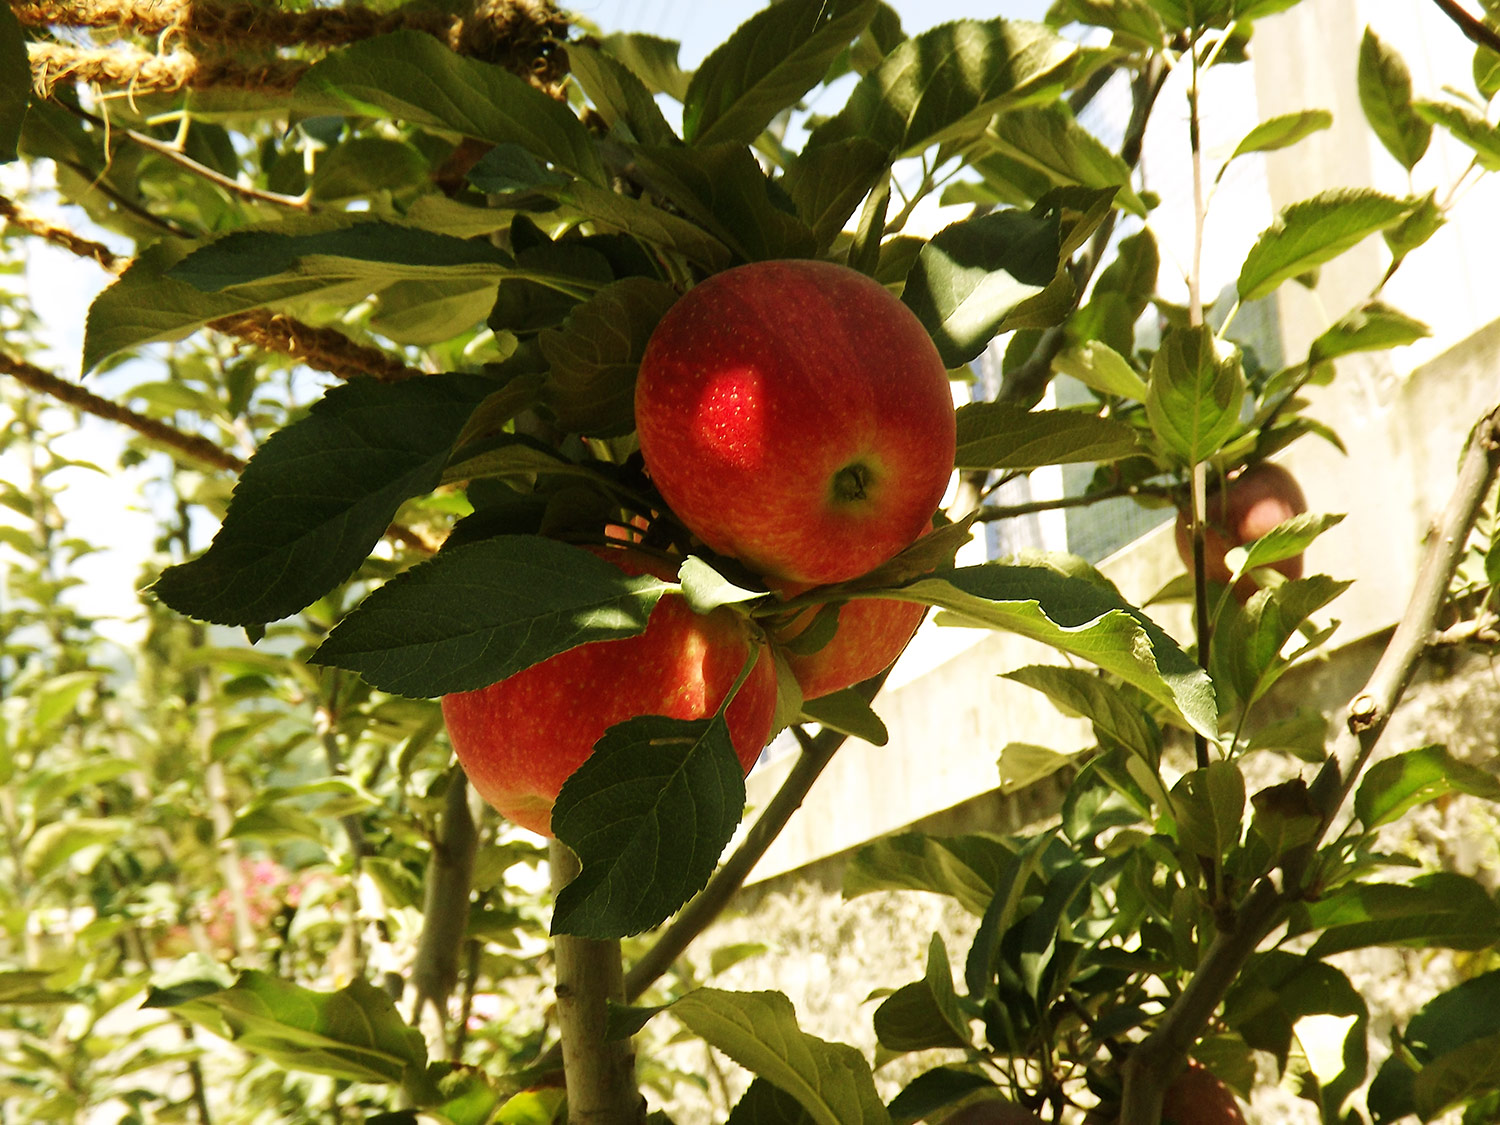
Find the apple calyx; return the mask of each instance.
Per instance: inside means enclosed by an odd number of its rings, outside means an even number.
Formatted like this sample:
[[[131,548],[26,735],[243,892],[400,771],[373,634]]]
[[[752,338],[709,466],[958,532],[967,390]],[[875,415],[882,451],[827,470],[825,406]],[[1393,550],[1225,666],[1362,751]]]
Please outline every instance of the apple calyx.
[[[836,501],[846,503],[862,501],[869,499],[868,489],[875,475],[869,466],[861,462],[856,462],[840,469],[833,478],[833,494]]]

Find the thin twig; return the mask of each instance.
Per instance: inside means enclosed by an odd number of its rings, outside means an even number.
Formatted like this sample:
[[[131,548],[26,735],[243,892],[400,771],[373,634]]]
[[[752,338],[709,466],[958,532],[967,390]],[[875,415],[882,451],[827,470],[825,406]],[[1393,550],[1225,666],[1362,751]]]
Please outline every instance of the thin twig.
[[[1437,6],[1461,31],[1471,42],[1500,54],[1500,33],[1467,11],[1455,0],[1433,0]]]
[[[64,228],[59,227],[32,213],[8,197],[0,195],[0,216],[9,225],[27,234],[37,237],[81,257],[93,260],[105,269],[117,273],[128,265],[130,258],[115,253],[102,243],[84,238]]]
[[[56,103],[77,117],[98,127],[123,135],[135,143],[162,156],[186,170],[226,190],[251,200],[269,203],[297,210],[308,211],[313,210],[309,195],[294,197],[241,184],[236,180],[196,161],[174,146],[128,128],[112,126],[102,118],[79,107],[60,101]]]
[[[28,362],[0,352],[0,373],[10,374],[24,385],[88,414],[123,425],[151,441],[203,464],[234,472],[241,472],[247,463],[201,436],[187,433],[165,423],[138,413],[43,370]]]
[[[1045,499],[1010,505],[983,505],[973,513],[976,522],[988,522],[1013,518],[1042,512],[1086,506],[1111,499],[1130,497],[1154,497],[1169,498],[1172,492],[1171,488],[1137,484],[1120,484],[1089,493],[1052,499]]]

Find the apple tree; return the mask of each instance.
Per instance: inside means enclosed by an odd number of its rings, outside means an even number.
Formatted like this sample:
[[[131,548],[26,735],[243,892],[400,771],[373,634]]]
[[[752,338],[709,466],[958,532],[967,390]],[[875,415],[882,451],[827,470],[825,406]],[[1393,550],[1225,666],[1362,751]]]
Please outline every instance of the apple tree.
[[[1385,943],[1488,949],[1500,911],[1479,881],[1448,872],[1398,876],[1379,830],[1454,792],[1500,800],[1500,782],[1437,748],[1376,747],[1443,614],[1493,615],[1496,411],[1478,417],[1401,623],[1343,721],[1266,728],[1256,710],[1294,661],[1329,643],[1325,611],[1349,583],[1285,568],[1340,516],[1305,512],[1230,539],[1224,582],[1210,580],[1210,503],[1294,441],[1339,441],[1303,398],[1348,354],[1409,344],[1427,329],[1382,300],[1383,286],[1444,222],[1457,197],[1328,191],[1287,206],[1240,263],[1226,317],[1205,307],[1201,244],[1214,168],[1201,148],[1200,76],[1244,63],[1257,26],[1297,0],[1057,0],[1044,22],[969,19],[913,34],[878,0],[783,0],[753,15],[688,74],[669,41],[588,27],[541,3],[299,8],[18,0],[0,15],[0,157],[52,174],[68,222],[44,216],[45,193],[0,202],[10,236],[51,243],[117,274],[89,307],[78,382],[39,366],[24,316],[4,325],[10,445],[28,468],[5,502],[25,519],[5,540],[30,560],[4,644],[8,961],[0,992],[19,1057],[5,1081],[34,1121],[115,1099],[136,1119],[471,1121],[670,1121],[672,1076],[634,1052],[667,1025],[708,1042],[753,1077],[729,1121],[893,1122],[1002,1120],[1155,1122],[1179,1110],[1184,1081],[1233,1121],[1258,1055],[1272,1058],[1323,1122],[1426,1120],[1457,1106],[1479,1122],[1500,1108],[1494,973],[1432,998],[1372,1076],[1368,1006],[1330,956]],[[1009,631],[1054,647],[1069,663],[999,670],[1090,721],[1098,745],[1079,757],[1056,822],[1015,836],[901,834],[860,850],[845,889],[940,892],[976,915],[977,935],[958,963],[940,938],[873,1012],[883,1056],[948,1052],[886,1100],[860,1051],[804,1033],[785,995],[718,990],[691,979],[678,958],[724,907],[846,738],[882,741],[879,663],[825,693],[797,670],[863,629],[899,649],[924,611],[942,625]],[[847,338],[904,360],[921,348],[956,382],[997,338],[1005,343],[997,393],[957,409],[937,470],[959,484],[945,512],[922,511],[853,571],[776,566],[774,543],[808,527],[770,514],[728,537],[714,464],[654,465],[641,402],[659,329],[732,272],[812,261],[896,306]],[[523,730],[534,760],[616,686],[655,674],[639,648],[665,605],[752,641],[692,713],[624,712],[544,793],[553,895],[544,916],[525,877],[539,850],[475,806],[434,701],[540,683],[485,733]],[[122,464],[155,466],[162,529],[133,676],[112,668],[59,596],[90,539],[66,537],[54,495],[64,408],[128,433]],[[976,525],[1017,514],[988,500],[998,483],[1057,464],[1097,466],[1075,505],[1124,496],[1183,510],[1191,572],[1159,595],[1192,603],[1193,635],[1174,638],[1083,559],[1055,554],[956,564]],[[754,424],[787,423],[757,475],[861,503],[910,482],[888,438],[824,480],[782,470],[832,446],[873,365],[777,335],[801,314],[769,291],[760,324],[770,343],[720,416],[742,453]],[[1368,33],[1359,52],[1360,99],[1375,137],[1410,170],[1439,130],[1474,152],[1464,179],[1496,168],[1497,37],[1472,18],[1472,90],[1421,101],[1397,50]],[[1268,368],[1234,333],[1235,313],[1378,236],[1388,268],[1292,362]],[[1194,240],[1184,303],[1162,295],[1156,198],[1138,177],[1144,137],[1171,75],[1181,78]],[[727,711],[768,681],[776,718],[801,748],[785,786],[733,847],[746,796]],[[1321,1081],[1297,1062],[1293,1025],[1313,1013],[1352,1018],[1338,1074]],[[1311,107],[1255,126],[1229,158],[1251,161],[1330,125]],[[1086,106],[1116,92],[1130,103],[1123,135],[1111,146],[1079,123]],[[762,418],[759,384],[811,354],[822,370]],[[475,1041],[469,1019],[481,996],[509,998],[512,1023]],[[921,237],[915,219],[937,197],[973,204],[967,217]],[[876,511],[863,531],[826,531],[828,557],[891,534]],[[245,1064],[218,1084],[204,1032],[237,1043]],[[1041,406],[1059,374],[1085,388],[1081,406]],[[623,544],[652,563],[632,571],[599,557]],[[1274,762],[1279,780],[1249,792],[1250,763]],[[714,340],[695,365],[745,342],[747,327]],[[545,949],[556,981],[550,1000],[533,968]],[[172,1091],[131,1080],[179,1067]]]

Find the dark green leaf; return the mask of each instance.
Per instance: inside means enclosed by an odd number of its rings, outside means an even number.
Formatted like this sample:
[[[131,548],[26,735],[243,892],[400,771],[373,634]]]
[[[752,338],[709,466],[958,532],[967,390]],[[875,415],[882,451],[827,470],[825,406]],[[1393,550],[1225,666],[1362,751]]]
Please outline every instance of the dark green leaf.
[[[498,66],[455,54],[431,35],[413,31],[399,31],[345,46],[314,64],[299,82],[298,96],[311,104],[321,99],[330,111],[396,119],[498,144],[514,143],[547,162],[603,187],[607,179],[591,136],[568,107]]]
[[[1473,150],[1480,165],[1488,171],[1500,171],[1500,129],[1490,123],[1477,111],[1460,104],[1419,100],[1414,103],[1415,112],[1425,121],[1442,127],[1456,139]]]
[[[1320,763],[1324,760],[1329,723],[1326,716],[1314,710],[1302,710],[1290,718],[1273,721],[1255,730],[1246,746],[1246,750],[1265,750],[1291,753],[1305,761]]]
[[[957,449],[955,467],[962,469],[1026,470],[1046,465],[1115,461],[1140,452],[1136,429],[1121,421],[1078,411],[1052,410],[1028,410],[1010,403],[980,402],[960,406],[957,415]]]
[[[383,288],[378,295],[378,305],[371,315],[368,323],[371,331],[402,344],[424,347],[439,344],[472,331],[483,324],[493,304],[495,287],[492,280],[476,281],[398,281]]]
[[[1415,877],[1409,884],[1355,883],[1346,885],[1307,906],[1299,929],[1321,933],[1309,951],[1309,956],[1320,958],[1344,951],[1380,945],[1409,945],[1419,948],[1483,949],[1493,945],[1500,928],[1500,911],[1484,887],[1471,877],[1446,871]]]
[[[31,94],[31,70],[22,29],[13,9],[8,4],[0,14],[0,164],[17,159],[17,149]]]
[[[580,548],[532,536],[500,536],[442,552],[381,586],[335,628],[309,660],[360,673],[372,686],[414,697],[429,697],[484,687],[578,644],[640,634],[667,584],[649,576],[627,577],[611,564]]]
[[[744,778],[724,717],[690,721],[644,715],[608,729],[584,764],[564,783],[553,810],[552,829],[579,856],[581,874],[558,894],[551,932],[600,939],[619,938],[644,931],[666,919],[706,883],[742,815],[745,801]]]
[[[1221,345],[1208,326],[1171,330],[1152,359],[1146,412],[1155,435],[1182,464],[1190,466],[1213,457],[1238,426],[1246,386],[1239,360],[1231,345]]]
[[[1147,212],[1144,204],[1131,185],[1131,168],[1125,161],[1080,125],[1062,103],[1040,107],[1023,107],[998,115],[984,134],[984,142],[1004,157],[1043,174],[1051,185],[1115,189],[1117,200],[1124,209],[1142,217]]]
[[[1500,1088],[1500,1032],[1463,1045],[1423,1066],[1416,1076],[1412,1088],[1415,1111],[1423,1121],[1431,1121],[1448,1109],[1471,1102]]]
[[[931,334],[946,365],[954,369],[975,358],[1002,328],[1007,316],[1028,299],[1040,294],[1058,275],[1062,258],[1059,217],[1008,210],[953,224],[936,234],[920,253],[908,279],[902,298]]]
[[[643,33],[618,32],[605,36],[600,42],[601,50],[625,65],[644,83],[652,94],[664,93],[680,102],[684,100],[690,77],[681,70],[678,59],[680,47],[679,42]]]
[[[683,129],[687,141],[699,145],[729,142],[744,146],[752,142],[778,114],[796,104],[802,95],[823,79],[833,59],[866,27],[876,10],[875,0],[786,0],[769,6],[750,18],[706,58],[691,79],[684,98]]]
[[[568,56],[571,74],[609,126],[628,130],[629,139],[648,145],[669,145],[677,139],[648,88],[639,76],[620,60],[605,52],[596,50],[581,42],[568,44]]]
[[[971,1044],[968,1023],[959,1006],[955,992],[947,950],[940,935],[934,934],[929,947],[927,969],[924,979],[899,988],[882,1002],[872,1017],[880,1045],[890,1051],[905,1052],[939,1048],[968,1048]]]
[[[938,1067],[918,1075],[889,1103],[889,1111],[895,1125],[914,1125],[935,1111],[952,1105],[968,1095],[982,1089],[995,1089],[994,1084],[982,1075],[949,1067]]]
[[[1055,830],[1047,830],[1022,841],[1012,860],[1001,872],[994,895],[985,910],[967,956],[965,966],[965,982],[971,997],[982,997],[990,992],[1002,941],[1016,920],[1033,875],[1041,861],[1043,852],[1055,841]]]
[[[581,241],[568,240],[528,246],[518,252],[514,274],[501,279],[487,323],[495,331],[508,331],[524,336],[562,323],[579,303],[615,279],[610,264],[604,254]]]
[[[250,625],[281,619],[307,606],[352,574],[380,539],[403,501],[436,488],[454,442],[475,409],[496,387],[493,379],[468,374],[448,374],[392,384],[361,380],[334,387],[304,418],[274,435],[256,453],[238,482],[223,524],[208,551],[190,562],[166,569],[151,589],[163,602],[189,616],[219,624]]]
[[[649,202],[581,182],[574,183],[553,193],[558,199],[604,230],[630,235],[653,247],[679,254],[714,271],[720,270],[731,264],[734,254],[722,241],[693,222]]]
[[[1454,758],[1445,747],[1433,745],[1382,759],[1368,769],[1361,781],[1355,797],[1355,813],[1368,830],[1401,819],[1410,809],[1455,792],[1464,793],[1490,801],[1500,800],[1500,780],[1488,771]]]
[[[566,185],[572,178],[567,174],[546,168],[534,155],[519,145],[506,143],[494,146],[479,159],[465,175],[465,180],[479,192],[505,194],[537,191]]]
[[[756,1077],[731,1111],[725,1125],[813,1125],[815,1120],[802,1106],[796,1097],[765,1079]]]
[[[257,971],[243,973],[232,987],[197,991],[197,995],[171,994],[153,988],[144,1002],[145,1007],[164,1007],[288,1069],[318,1073],[358,1082],[413,1084],[420,1090],[425,1079],[426,1049],[420,1030],[407,1025],[386,993],[359,979],[335,993],[315,992]]]
[[[777,992],[738,993],[699,988],[675,1002],[672,1012],[689,1030],[742,1066],[792,1095],[818,1125],[888,1125],[890,1118],[875,1089],[869,1066],[856,1048],[819,1039],[801,1031],[789,999]]]
[[[1329,1015],[1356,1018],[1348,1036],[1357,1036],[1360,1048],[1364,1042],[1364,1024],[1368,1016],[1365,1002],[1343,971],[1316,959],[1275,949],[1253,957],[1226,997],[1224,1013],[1227,1025],[1240,1034],[1249,1046],[1272,1054],[1284,1068],[1293,1048],[1299,1020],[1311,1015]],[[1362,1070],[1355,1082],[1364,1079]]]
[[[948,895],[977,917],[984,914],[1016,857],[1016,846],[1000,837],[980,834],[951,837],[933,837],[918,832],[886,837],[859,849],[845,872],[843,886],[845,899],[876,891],[915,890]]]
[[[1078,49],[1042,24],[998,19],[984,22],[967,20],[944,24],[900,44],[860,82],[842,110],[814,131],[810,144],[818,145],[860,136],[880,144],[892,157],[914,154],[937,142],[976,133],[1002,108],[1042,100],[1062,90],[1078,57]]]
[[[1353,352],[1383,350],[1403,346],[1432,335],[1427,325],[1408,316],[1378,300],[1371,300],[1343,317],[1314,341],[1309,352],[1309,363],[1313,364]]]
[[[1190,727],[1216,739],[1218,714],[1210,681],[1192,659],[1152,621],[1091,570],[1085,578],[1057,569],[1045,559],[1019,565],[991,564],[962,568],[883,594],[922,602],[947,610],[937,621],[1011,631],[1081,657],[1117,674],[1181,715]]]
[[[372,289],[378,281],[399,277],[424,279],[471,278],[477,271],[498,278],[514,264],[510,256],[482,239],[463,239],[379,221],[367,221],[323,231],[305,233],[263,229],[232,233],[193,252],[168,270],[171,278],[187,282],[202,292],[215,292],[293,273],[339,281],[369,280]]]
[[[1312,802],[1307,783],[1299,777],[1261,790],[1252,796],[1252,830],[1266,846],[1273,860],[1279,860],[1293,849],[1314,841],[1321,825],[1321,820]]]
[[[786,173],[783,184],[803,221],[814,231],[819,249],[832,244],[864,199],[888,169],[888,155],[881,146],[866,138],[855,137],[805,150],[792,161]]]
[[[576,307],[561,328],[543,331],[538,343],[550,366],[542,388],[542,402],[564,430],[599,437],[616,436],[634,429],[634,391],[636,376],[645,345],[658,322],[678,296],[668,284],[645,278],[627,278],[606,286],[585,303]]]
[[[1412,100],[1412,83],[1410,73],[1400,54],[1367,28],[1362,39],[1358,64],[1358,95],[1363,112],[1373,131],[1393,158],[1409,171],[1425,153],[1430,142],[1432,126],[1415,112]]]
[[[1240,840],[1246,793],[1244,779],[1235,763],[1228,761],[1216,761],[1186,774],[1172,789],[1172,810],[1177,822],[1178,842],[1193,853],[1214,860],[1222,859]]]
[[[358,136],[349,139],[328,150],[317,165],[310,185],[314,198],[324,201],[344,200],[381,191],[408,188],[421,182],[430,170],[426,158],[412,144],[384,137]]]
[[[889,734],[883,722],[862,696],[850,688],[803,702],[801,710],[805,718],[822,726],[862,740],[876,746],[885,746],[889,740]]]
[[[810,256],[816,247],[812,232],[795,216],[779,208],[773,201],[769,182],[751,151],[741,144],[728,143],[693,147],[646,148],[638,145],[633,151],[639,166],[655,187],[673,201],[691,219],[747,261]]]
[[[1301,275],[1334,258],[1368,236],[1395,226],[1410,214],[1414,202],[1390,197],[1368,189],[1334,189],[1285,208],[1276,222],[1260,236],[1243,263],[1237,283],[1238,295],[1247,302],[1269,295],[1284,281]]]

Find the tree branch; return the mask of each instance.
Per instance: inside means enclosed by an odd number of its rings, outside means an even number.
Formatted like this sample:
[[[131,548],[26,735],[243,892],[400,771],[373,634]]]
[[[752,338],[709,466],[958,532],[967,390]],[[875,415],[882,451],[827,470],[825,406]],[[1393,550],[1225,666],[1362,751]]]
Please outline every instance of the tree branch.
[[[1471,42],[1500,54],[1500,33],[1467,11],[1455,0],[1433,0],[1437,6],[1460,30]]]
[[[199,435],[189,434],[167,424],[138,413],[51,374],[23,360],[0,352],[0,373],[10,374],[26,386],[86,413],[123,425],[151,441],[197,462],[228,471],[239,472],[246,466],[244,461]]]
[[[1283,867],[1285,886],[1279,890],[1269,878],[1261,878],[1241,905],[1230,924],[1215,937],[1193,977],[1153,1031],[1135,1047],[1123,1067],[1122,1125],[1152,1125],[1160,1119],[1162,1092],[1184,1065],[1188,1053],[1213,1016],[1223,998],[1261,942],[1281,924],[1289,906],[1302,892],[1300,875],[1356,783],[1424,653],[1430,648],[1437,620],[1478,513],[1500,470],[1500,405],[1488,411],[1470,433],[1453,493],[1423,556],[1408,604],[1372,675],[1349,708],[1349,726],[1359,745],[1347,767],[1341,770],[1337,756],[1331,754],[1312,786],[1312,799],[1321,819],[1317,838],[1290,855]]]
[[[606,1039],[608,1003],[625,1001],[619,940],[602,941],[558,934],[553,938],[557,977],[556,1002],[568,1102],[568,1121],[574,1125],[636,1125],[645,1118],[645,1104],[635,1083],[633,1047],[629,1039]],[[548,850],[554,894],[566,886],[580,873],[577,859],[567,846],[553,839]]]
[[[447,1002],[458,980],[460,955],[469,919],[469,906],[473,867],[478,845],[478,832],[469,800],[469,787],[463,770],[454,767],[446,793],[442,825],[428,862],[424,890],[422,930],[411,974],[415,993],[411,1023],[424,1027],[430,1050],[436,1054],[446,1050]]]
[[[130,263],[128,257],[117,254],[100,242],[83,238],[69,230],[54,225],[27,210],[8,197],[0,195],[0,217],[10,226],[68,251],[79,257],[92,259],[109,272],[117,273]]]

